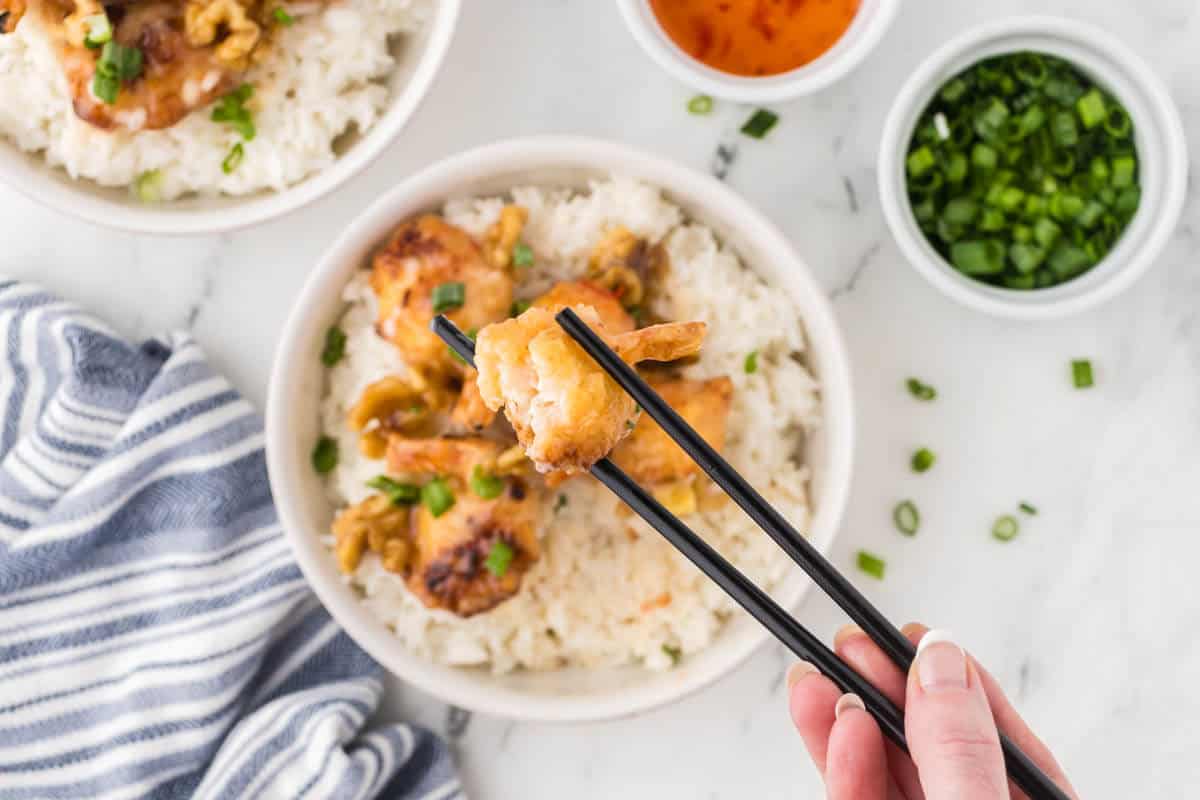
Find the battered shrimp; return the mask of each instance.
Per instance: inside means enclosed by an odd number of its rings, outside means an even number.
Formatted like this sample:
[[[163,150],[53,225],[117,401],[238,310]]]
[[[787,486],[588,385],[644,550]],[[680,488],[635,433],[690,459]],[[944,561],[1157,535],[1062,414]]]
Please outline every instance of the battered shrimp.
[[[636,322],[613,292],[591,281],[573,281],[557,283],[547,292],[533,301],[532,306],[556,313],[564,308],[579,305],[587,305],[594,309],[609,332],[614,334],[627,332],[636,329]]]
[[[438,515],[425,503],[414,511],[413,543],[415,554],[407,585],[427,607],[444,609],[465,617],[491,609],[518,592],[523,576],[541,555],[536,530],[538,499],[532,486],[520,475],[501,475],[504,454],[498,442],[474,437],[462,438],[408,439],[392,436],[387,454],[390,473],[426,478],[437,476],[454,502]]]
[[[555,322],[553,313],[541,308],[531,308],[519,317],[483,328],[477,337],[476,364],[479,370],[478,386],[484,402],[494,411],[503,408],[529,458],[541,472],[561,471],[570,474],[584,472],[613,449],[635,427],[638,414],[635,403]],[[574,309],[628,364],[643,360],[670,361],[697,353],[705,333],[705,323],[671,323],[615,334],[607,329],[598,313],[591,306],[581,305]]]
[[[612,455],[613,462],[638,482],[645,485],[656,486],[691,478],[699,474],[700,468],[666,433],[653,419],[643,414],[630,436],[618,445]],[[662,381],[649,381],[651,387],[715,449],[720,452],[724,447],[727,419],[732,399],[733,383],[727,376],[704,381],[681,379]]]

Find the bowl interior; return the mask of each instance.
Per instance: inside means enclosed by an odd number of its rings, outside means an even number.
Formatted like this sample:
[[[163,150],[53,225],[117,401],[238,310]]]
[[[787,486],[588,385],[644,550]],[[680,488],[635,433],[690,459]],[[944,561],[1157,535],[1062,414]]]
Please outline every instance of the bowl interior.
[[[361,605],[318,540],[333,516],[319,479],[308,465],[308,452],[318,435],[318,406],[325,384],[318,357],[324,331],[341,313],[340,289],[393,226],[412,214],[439,208],[448,198],[506,192],[516,185],[586,186],[588,180],[619,172],[657,184],[695,219],[713,227],[761,275],[793,296],[800,308],[808,335],[810,366],[822,382],[823,428],[808,444],[808,457],[813,469],[811,542],[826,552],[835,534],[848,486],[852,446],[851,403],[848,371],[840,336],[825,298],[778,232],[722,186],[708,178],[614,146],[574,140],[530,140],[490,147],[458,158],[409,181],[383,198],[335,245],[308,283],[291,317],[278,354],[268,410],[268,453],[275,498],[301,567],[328,608],[357,641],[397,675],[452,703],[475,710],[528,719],[577,721],[625,715],[675,699],[710,682],[744,659],[765,637],[765,632],[746,615],[737,615],[708,649],[684,660],[676,669],[662,674],[638,668],[517,673],[499,677],[485,670],[440,666],[410,654],[382,623],[375,620]],[[772,592],[784,606],[795,605],[810,581],[796,570]]]
[[[396,64],[385,82],[389,90],[388,106],[365,135],[351,130],[334,144],[339,159],[328,168],[280,192],[266,190],[243,196],[195,195],[155,205],[141,204],[126,187],[106,187],[87,179],[72,179],[62,168],[49,166],[40,152],[27,153],[0,137],[0,174],[16,188],[39,201],[97,223],[133,230],[160,233],[189,233],[241,227],[279,215],[325,193],[373,158],[405,123],[426,92],[445,51],[458,14],[460,0],[439,0],[432,18],[413,35],[395,38],[389,45]]]
[[[1073,298],[1091,294],[1111,283],[1131,262],[1145,256],[1173,188],[1166,170],[1180,168],[1167,158],[1173,149],[1167,137],[1172,125],[1129,59],[1118,59],[1112,49],[1089,36],[1065,35],[1052,24],[1049,30],[1016,30],[985,37],[981,41],[965,40],[921,75],[919,90],[896,101],[903,106],[894,128],[895,137],[883,145],[891,150],[886,179],[901,216],[895,226],[918,267],[937,271],[939,280],[998,304],[1047,309]],[[1041,289],[1017,290],[992,286],[963,275],[940,255],[917,226],[906,187],[904,162],[917,120],[942,85],[967,68],[988,57],[1022,51],[1032,51],[1054,55],[1067,60],[1124,104],[1134,124],[1142,196],[1138,211],[1114,247],[1098,265],[1066,283]]]

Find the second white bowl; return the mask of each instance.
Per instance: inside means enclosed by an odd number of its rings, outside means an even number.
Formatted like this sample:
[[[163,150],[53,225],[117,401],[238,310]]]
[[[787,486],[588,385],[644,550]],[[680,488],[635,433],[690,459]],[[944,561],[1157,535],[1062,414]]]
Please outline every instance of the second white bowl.
[[[940,291],[967,306],[998,316],[1023,319],[1048,319],[1079,312],[1108,300],[1134,283],[1158,258],[1175,228],[1183,207],[1187,186],[1188,156],[1179,112],[1161,80],[1139,56],[1114,37],[1097,28],[1072,20],[1034,16],[1008,19],[987,24],[955,38],[930,56],[908,80],[895,100],[885,125],[879,153],[878,176],[881,205],[890,228],[907,260]],[[954,76],[987,57],[1021,51],[1047,53],[1067,60],[1106,89],[1126,107],[1134,125],[1142,194],[1139,209],[1116,245],[1098,265],[1069,282],[1042,289],[1016,290],[991,286],[960,273],[937,252],[917,226],[906,188],[905,161],[916,122],[938,90]]]
[[[732,191],[711,177],[629,148],[586,139],[537,138],[505,142],[455,156],[402,183],[377,201],[348,228],[315,268],[291,313],[276,354],[267,407],[267,454],[272,489],[280,518],[302,571],[331,614],[363,648],[399,677],[459,707],[526,720],[577,721],[621,717],[678,699],[728,673],[768,637],[764,629],[746,615],[736,615],[710,646],[664,674],[637,668],[514,673],[506,675],[433,663],[409,652],[389,629],[363,606],[354,590],[344,582],[321,538],[334,514],[319,477],[310,466],[309,453],[319,434],[319,409],[326,378],[319,358],[325,331],[342,315],[342,288],[396,224],[412,215],[440,208],[448,198],[505,193],[515,186],[535,184],[586,188],[588,180],[620,174],[660,187],[669,199],[719,235],[738,252],[745,264],[795,301],[807,332],[809,366],[821,383],[822,425],[806,451],[813,474],[810,542],[826,553],[839,526],[849,487],[854,435],[850,374],[842,338],[827,299],[784,235]],[[794,607],[811,583],[796,570],[771,592],[784,607]]]

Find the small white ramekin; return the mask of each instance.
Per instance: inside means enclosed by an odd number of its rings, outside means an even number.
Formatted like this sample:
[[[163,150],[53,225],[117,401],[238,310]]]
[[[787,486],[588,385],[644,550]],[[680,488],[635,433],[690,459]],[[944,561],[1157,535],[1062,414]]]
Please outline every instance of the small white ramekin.
[[[709,67],[682,50],[663,30],[648,0],[617,0],[625,22],[634,37],[652,59],[681,82],[712,96],[737,102],[764,103],[783,101],[819,91],[843,77],[859,64],[878,43],[890,25],[900,5],[900,0],[862,0],[858,11],[848,30],[832,48],[815,60],[795,70],[771,76],[751,77],[732,75]]]
[[[804,450],[812,473],[810,543],[826,554],[837,532],[849,490],[854,439],[854,411],[847,354],[829,301],[784,234],[721,181],[663,159],[618,145],[588,139],[551,137],[513,140],[483,147],[439,162],[396,186],[354,219],[311,272],[294,305],[276,351],[266,412],[266,448],[272,491],[283,527],[304,575],[331,614],[363,648],[401,679],[462,708],[523,720],[573,722],[621,717],[680,699],[730,672],[768,638],[767,631],[746,614],[735,614],[706,649],[684,658],[672,671],[655,672],[638,667],[563,670],[496,675],[485,669],[438,665],[409,651],[386,625],[368,610],[338,571],[333,556],[321,542],[334,512],[309,457],[320,430],[320,405],[327,381],[319,358],[325,331],[345,310],[341,290],[393,228],[407,217],[439,208],[449,199],[506,192],[519,185],[587,187],[589,181],[615,174],[632,177],[658,187],[691,217],[711,227],[752,269],[795,302],[806,332],[808,365],[820,382],[822,423]],[[773,598],[787,609],[795,606],[813,582],[796,568],[771,591]]]
[[[1135,282],[1159,257],[1180,217],[1186,194],[1188,158],[1182,123],[1177,108],[1161,80],[1139,56],[1109,33],[1074,20],[1029,15],[993,22],[969,31],[944,45],[923,63],[902,88],[891,109],[884,128],[878,162],[878,180],[882,207],[890,228],[907,260],[940,291],[969,307],[998,316],[1021,319],[1050,319],[1077,313],[1110,299]],[[1063,57],[1105,88],[1126,107],[1134,124],[1142,197],[1138,212],[1111,252],[1095,267],[1067,283],[1041,289],[1016,290],[991,286],[960,273],[934,249],[916,223],[906,189],[905,160],[917,120],[943,83],[984,58],[1017,51],[1035,51]]]
[[[98,225],[136,233],[168,235],[212,234],[246,228],[286,214],[329,194],[376,159],[401,132],[429,90],[449,48],[460,11],[461,0],[438,0],[433,17],[419,34],[400,51],[395,66],[386,81],[389,89],[388,105],[374,125],[346,148],[329,167],[282,191],[265,191],[243,196],[202,196],[150,204],[139,202],[128,188],[104,187],[87,179],[73,179],[62,169],[47,164],[43,153],[25,153],[9,140],[0,137],[0,180],[29,197],[47,206]]]

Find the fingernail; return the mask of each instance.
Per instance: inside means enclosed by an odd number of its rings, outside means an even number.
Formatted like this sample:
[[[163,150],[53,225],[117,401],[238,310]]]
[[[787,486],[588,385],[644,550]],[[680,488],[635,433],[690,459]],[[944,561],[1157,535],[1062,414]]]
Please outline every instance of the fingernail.
[[[853,635],[862,633],[862,629],[857,625],[853,623],[849,623],[842,626],[835,634],[834,641],[835,647],[839,645],[846,639]]]
[[[801,680],[806,677],[817,672],[817,670],[811,663],[804,661],[797,661],[788,670],[786,674],[786,684],[789,691]]]
[[[865,706],[862,700],[858,695],[851,693],[847,693],[840,697],[835,706],[835,719],[840,718],[844,711],[851,708],[855,708],[859,710],[865,711]]]
[[[916,663],[918,682],[924,690],[933,692],[965,689],[967,685],[967,669],[965,653],[954,641],[952,635],[948,631],[934,629],[928,632],[922,637],[917,649]]]

